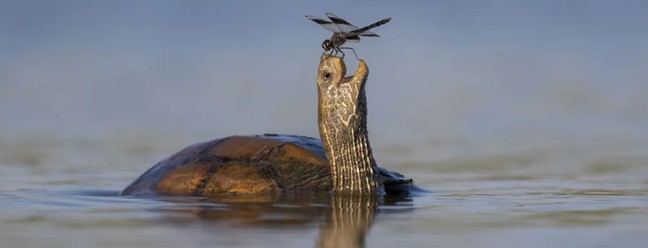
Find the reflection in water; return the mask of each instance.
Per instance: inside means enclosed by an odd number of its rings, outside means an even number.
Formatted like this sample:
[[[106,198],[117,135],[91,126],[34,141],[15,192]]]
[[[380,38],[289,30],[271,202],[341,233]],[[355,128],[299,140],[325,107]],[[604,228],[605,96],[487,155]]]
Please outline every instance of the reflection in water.
[[[331,197],[329,210],[327,214],[326,223],[320,232],[320,239],[318,245],[320,247],[364,247],[365,237],[372,223],[377,207],[377,201],[376,197],[370,196],[335,196]]]
[[[172,204],[154,208],[153,211],[165,213],[167,220],[174,224],[184,224],[198,220],[202,222],[207,221],[211,224],[223,224],[230,228],[248,228],[252,227],[273,228],[300,228],[314,226],[321,226],[316,244],[317,247],[364,247],[366,237],[377,211],[378,205],[395,205],[412,199],[405,195],[389,198],[361,196],[303,195],[293,195],[271,196],[265,196],[252,196],[220,197],[216,199],[185,197],[162,197],[158,199]],[[188,219],[187,215],[195,217]],[[320,223],[324,219],[324,224]]]

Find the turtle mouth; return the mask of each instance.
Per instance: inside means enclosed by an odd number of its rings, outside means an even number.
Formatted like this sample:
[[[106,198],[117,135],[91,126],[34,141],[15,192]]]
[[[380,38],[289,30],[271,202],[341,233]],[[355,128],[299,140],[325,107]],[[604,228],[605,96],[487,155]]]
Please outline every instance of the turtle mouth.
[[[333,58],[333,64],[336,69],[341,72],[342,76],[337,85],[347,84],[351,82],[362,82],[365,80],[368,73],[368,70],[364,60],[358,60],[358,67],[354,73],[350,75],[346,76],[347,70],[346,64],[342,57],[326,54],[322,57],[323,60]]]
[[[344,75],[338,84],[341,85],[347,84],[353,81],[353,79],[358,77],[362,77],[360,70],[355,70],[357,71],[353,74],[349,75],[348,76]]]
[[[350,75],[350,76],[343,77],[338,84],[341,85],[348,84],[352,79],[354,75]]]

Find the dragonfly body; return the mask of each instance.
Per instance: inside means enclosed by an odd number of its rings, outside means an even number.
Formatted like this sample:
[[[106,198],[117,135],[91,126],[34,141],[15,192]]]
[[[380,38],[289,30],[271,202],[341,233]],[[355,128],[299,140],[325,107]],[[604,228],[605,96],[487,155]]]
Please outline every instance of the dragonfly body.
[[[334,33],[331,37],[330,39],[324,40],[322,44],[322,48],[326,51],[337,49],[343,45],[347,40],[342,33]]]
[[[320,25],[334,34],[330,38],[322,42],[322,47],[325,51],[329,51],[333,54],[338,52],[344,54],[341,49],[349,49],[356,53],[351,47],[342,47],[347,41],[352,42],[356,42],[360,41],[360,36],[371,37],[378,37],[380,36],[368,30],[382,25],[390,21],[392,18],[386,18],[365,27],[359,28],[351,24],[345,20],[331,13],[325,13],[330,20],[330,21],[306,15],[306,18]]]

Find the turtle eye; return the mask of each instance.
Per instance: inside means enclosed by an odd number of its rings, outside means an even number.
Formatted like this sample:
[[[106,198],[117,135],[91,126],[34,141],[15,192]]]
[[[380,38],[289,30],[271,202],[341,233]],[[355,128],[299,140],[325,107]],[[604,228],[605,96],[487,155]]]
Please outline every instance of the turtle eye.
[[[325,72],[323,78],[326,82],[327,81],[330,80],[331,76],[331,73],[329,72]]]

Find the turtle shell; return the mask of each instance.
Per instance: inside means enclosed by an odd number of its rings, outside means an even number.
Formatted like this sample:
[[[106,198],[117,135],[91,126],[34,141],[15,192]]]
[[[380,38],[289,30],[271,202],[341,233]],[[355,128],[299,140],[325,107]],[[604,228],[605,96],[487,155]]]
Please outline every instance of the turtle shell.
[[[232,136],[192,145],[159,162],[148,170],[122,191],[121,195],[187,195],[208,196],[234,194],[263,194],[293,190],[330,191],[332,187],[331,170],[320,141],[314,138],[302,136],[265,134],[252,136]],[[381,169],[380,170],[386,189],[411,185],[411,180],[403,178],[400,174]]]

